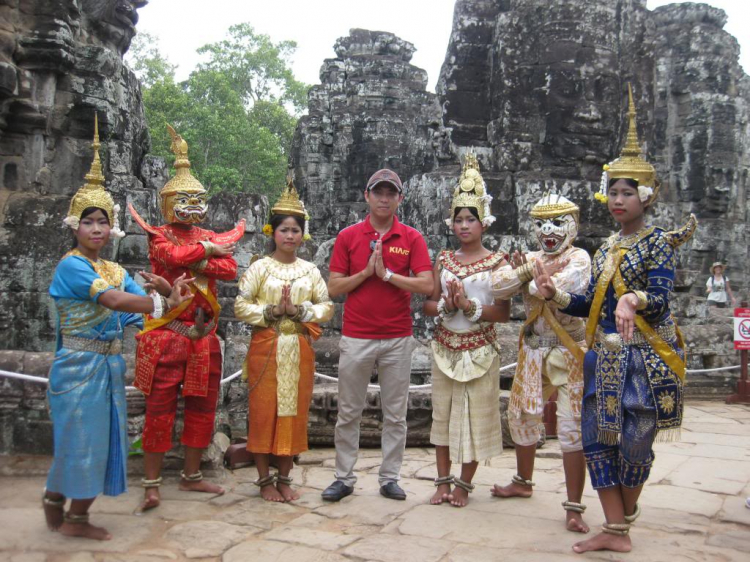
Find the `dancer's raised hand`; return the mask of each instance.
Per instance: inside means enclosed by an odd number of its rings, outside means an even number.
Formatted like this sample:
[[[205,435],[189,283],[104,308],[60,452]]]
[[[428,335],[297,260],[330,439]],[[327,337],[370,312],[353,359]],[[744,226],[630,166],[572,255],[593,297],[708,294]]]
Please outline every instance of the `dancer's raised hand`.
[[[536,260],[533,269],[535,283],[540,293],[545,299],[549,299],[553,298],[556,292],[556,287],[548,270],[541,260]]]
[[[171,309],[178,307],[184,302],[192,297],[193,295],[190,289],[189,284],[193,282],[196,278],[187,278],[185,272],[181,276],[176,279],[167,298],[168,307]]]
[[[527,263],[527,258],[526,254],[522,254],[517,250],[513,252],[510,262],[512,269],[516,269]]]
[[[144,283],[143,287],[146,292],[155,291],[164,297],[168,297],[172,289],[172,285],[165,278],[150,272],[144,271],[140,271],[139,274],[145,279],[146,283]]]

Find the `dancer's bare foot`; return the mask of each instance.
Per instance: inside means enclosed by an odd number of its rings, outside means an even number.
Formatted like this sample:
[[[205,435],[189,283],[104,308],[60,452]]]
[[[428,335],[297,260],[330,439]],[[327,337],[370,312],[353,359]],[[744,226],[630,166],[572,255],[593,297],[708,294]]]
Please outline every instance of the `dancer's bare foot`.
[[[500,486],[495,484],[491,490],[491,495],[498,498],[509,498],[513,497],[528,498],[532,496],[533,491],[531,486],[521,485],[514,482],[506,486]]]
[[[153,487],[151,488],[145,488],[144,493],[144,497],[143,501],[137,509],[135,513],[137,515],[144,512],[155,508],[160,505],[160,495],[158,487]]]
[[[65,497],[61,494],[49,492],[45,491],[43,497],[43,506],[46,522],[50,531],[58,531],[64,520],[64,513]]]
[[[226,491],[222,487],[204,480],[194,481],[190,481],[182,478],[178,486],[181,491],[199,492],[219,495],[223,495]]]
[[[573,511],[566,511],[566,527],[568,531],[575,532],[583,533],[584,534],[589,532],[590,530],[589,526],[585,523],[581,514],[577,512]]]
[[[609,534],[602,532],[587,540],[576,543],[572,547],[574,552],[579,553],[583,553],[591,551],[608,550],[618,552],[630,552],[632,548],[631,538],[627,535],[623,536]]]
[[[112,536],[105,528],[94,526],[86,522],[76,523],[64,522],[59,528],[59,532],[63,535],[73,537],[80,537],[95,540],[106,541],[111,540]]]
[[[469,500],[469,493],[465,490],[457,486],[456,487],[453,492],[450,502],[454,507],[464,507],[468,504]]]
[[[445,502],[450,502],[453,498],[450,484],[442,484],[437,487],[435,494],[431,497],[430,502],[433,505],[439,505]]]
[[[283,500],[287,502],[296,500],[300,498],[300,494],[293,489],[290,485],[279,482],[276,483],[276,488],[283,498]]]
[[[262,498],[267,501],[282,503],[286,501],[284,497],[274,484],[272,482],[265,485],[260,488],[260,493]]]

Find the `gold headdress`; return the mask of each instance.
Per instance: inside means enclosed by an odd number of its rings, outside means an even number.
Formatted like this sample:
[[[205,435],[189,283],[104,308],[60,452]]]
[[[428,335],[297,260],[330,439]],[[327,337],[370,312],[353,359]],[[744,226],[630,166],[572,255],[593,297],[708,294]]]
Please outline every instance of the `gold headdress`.
[[[468,207],[476,209],[481,223],[486,227],[491,225],[495,220],[490,211],[491,196],[487,193],[485,183],[480,173],[478,160],[473,152],[469,152],[466,156],[461,176],[459,182],[454,191],[449,218],[445,221],[449,228],[452,224],[456,208]]]
[[[284,215],[297,216],[304,219],[305,225],[303,239],[308,240],[311,238],[309,234],[309,217],[304,204],[300,198],[296,188],[293,183],[293,179],[291,175],[287,177],[287,184],[279,198],[271,209],[270,215]],[[273,229],[270,224],[266,224],[263,228],[263,232],[268,236],[273,235]]]
[[[175,155],[174,166],[176,170],[175,176],[168,181],[160,191],[162,213],[166,221],[170,223],[174,222],[193,223],[205,221],[207,191],[203,185],[191,173],[191,164],[188,158],[188,144],[175,130],[171,125],[167,124],[167,129],[172,139],[170,148]],[[184,194],[190,199],[196,199],[177,206],[179,211],[175,212],[176,201],[174,197],[178,194]],[[202,212],[197,210],[202,208]]]
[[[609,181],[613,179],[631,179],[638,183],[639,198],[648,205],[655,200],[659,190],[659,183],[656,179],[656,169],[642,157],[637,133],[636,110],[633,98],[631,85],[628,83],[629,109],[628,113],[629,121],[629,128],[625,146],[619,158],[604,166],[599,192],[595,194],[595,198],[600,201],[606,203]]]
[[[569,214],[573,215],[577,222],[579,222],[580,209],[576,204],[560,194],[547,192],[543,196],[534,206],[529,213],[532,218],[549,219]]]
[[[103,187],[105,179],[103,175],[99,151],[101,145],[98,130],[98,115],[95,114],[94,136],[92,145],[94,157],[90,170],[85,177],[86,183],[76,192],[71,201],[67,215],[63,221],[66,225],[75,230],[79,227],[82,213],[88,208],[93,207],[100,208],[106,212],[114,235],[121,238],[125,235],[119,228],[118,219],[119,205],[115,205],[113,198]]]

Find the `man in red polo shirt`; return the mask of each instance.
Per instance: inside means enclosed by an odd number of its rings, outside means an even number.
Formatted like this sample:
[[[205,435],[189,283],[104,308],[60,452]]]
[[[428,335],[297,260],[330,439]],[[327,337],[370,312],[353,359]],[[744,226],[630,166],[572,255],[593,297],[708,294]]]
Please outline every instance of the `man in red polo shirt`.
[[[346,293],[340,353],[338,387],[338,416],[335,432],[336,462],[336,481],[322,493],[323,500],[338,501],[352,493],[356,477],[353,472],[358,453],[361,420],[373,367],[377,365],[383,417],[382,441],[383,461],[379,473],[380,493],[387,498],[405,500],[406,494],[398,485],[407,432],[406,420],[412,355],[414,346],[410,302],[412,293],[431,294],[433,287],[432,266],[425,241],[418,231],[401,223],[394,213],[403,199],[402,182],[394,171],[385,169],[377,171],[369,180],[364,195],[371,211],[365,220],[341,231],[336,240],[330,265],[329,293],[333,297]]]

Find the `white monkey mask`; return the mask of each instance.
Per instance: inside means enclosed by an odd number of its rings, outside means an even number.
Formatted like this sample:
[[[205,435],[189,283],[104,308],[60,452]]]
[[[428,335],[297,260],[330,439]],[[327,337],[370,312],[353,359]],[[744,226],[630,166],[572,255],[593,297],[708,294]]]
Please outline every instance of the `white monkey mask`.
[[[531,210],[530,215],[533,221],[534,232],[541,248],[547,255],[556,255],[561,253],[571,246],[578,233],[579,207],[566,198],[556,193],[547,193],[542,198]]]

